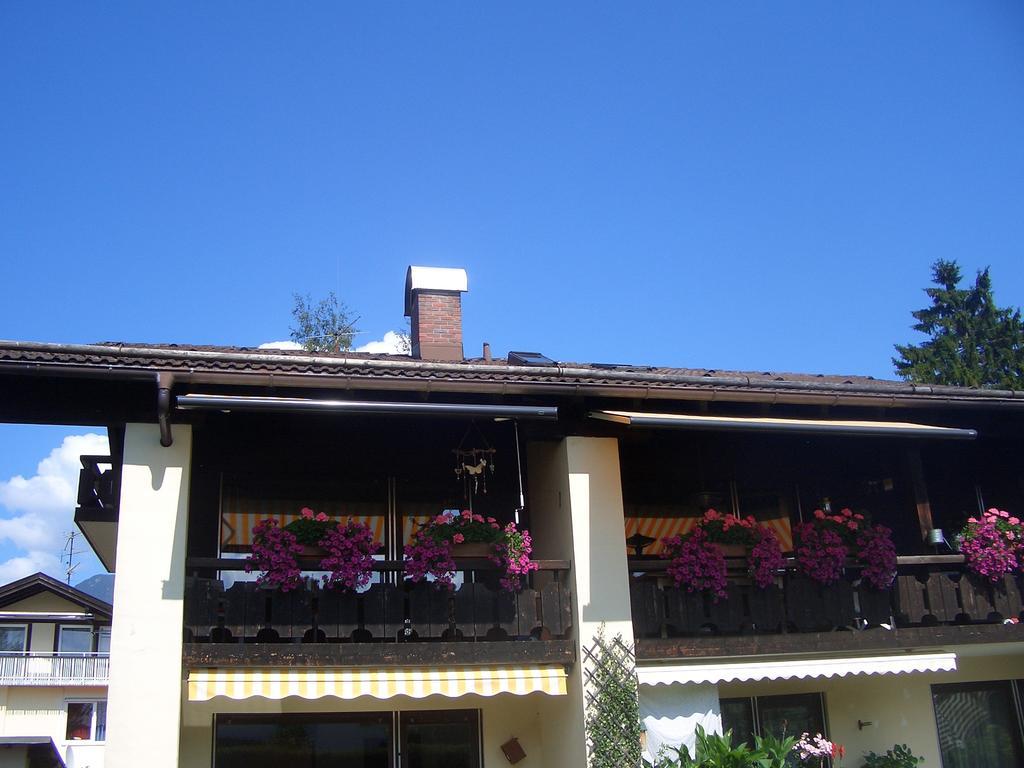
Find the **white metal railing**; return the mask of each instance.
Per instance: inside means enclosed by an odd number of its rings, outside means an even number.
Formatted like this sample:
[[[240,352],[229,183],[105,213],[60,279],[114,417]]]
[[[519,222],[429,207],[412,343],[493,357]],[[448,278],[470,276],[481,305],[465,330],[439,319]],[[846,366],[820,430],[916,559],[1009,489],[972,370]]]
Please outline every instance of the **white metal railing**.
[[[25,686],[70,685],[106,685],[109,675],[109,655],[105,653],[52,653],[24,652],[26,653],[0,653],[0,685]]]

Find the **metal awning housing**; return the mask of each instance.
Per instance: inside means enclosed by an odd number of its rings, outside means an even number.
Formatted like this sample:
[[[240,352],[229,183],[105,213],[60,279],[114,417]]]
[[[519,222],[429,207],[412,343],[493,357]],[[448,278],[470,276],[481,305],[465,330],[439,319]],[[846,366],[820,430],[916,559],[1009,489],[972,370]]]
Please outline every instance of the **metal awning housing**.
[[[758,432],[923,438],[971,440],[977,437],[976,430],[903,422],[752,417],[710,416],[703,415],[601,410],[588,413],[590,418],[636,427],[668,428],[690,430]]]
[[[525,406],[458,403],[391,402],[252,396],[241,396],[206,394],[186,394],[175,397],[177,407],[186,410],[208,410],[262,412],[374,414],[385,415],[424,415],[537,420],[557,420],[559,410],[553,406]]]
[[[458,697],[466,695],[494,696],[500,694],[525,695],[534,693],[566,695],[566,674],[563,666],[522,665],[509,667],[322,669],[271,668],[257,669],[232,669],[224,668],[190,671],[188,679],[188,697],[190,701],[206,701],[219,696],[240,700],[257,697],[278,700],[293,696],[308,699],[334,698],[346,700],[367,697],[382,699],[404,696],[420,699],[430,696]]]
[[[720,683],[734,681],[780,680],[798,678],[826,678],[852,675],[899,674],[955,671],[957,667],[955,653],[907,654],[883,656],[831,658],[827,657],[735,662],[721,662],[641,666],[636,667],[640,685],[663,685],[697,683]]]

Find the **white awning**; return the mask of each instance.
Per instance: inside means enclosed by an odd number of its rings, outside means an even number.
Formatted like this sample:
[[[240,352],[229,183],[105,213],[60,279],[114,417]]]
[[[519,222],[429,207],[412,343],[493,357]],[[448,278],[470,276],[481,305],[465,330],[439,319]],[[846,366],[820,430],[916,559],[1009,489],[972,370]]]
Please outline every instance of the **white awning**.
[[[601,410],[588,413],[590,418],[637,427],[653,427],[713,431],[780,432],[814,434],[908,437],[970,440],[977,437],[976,430],[903,422],[809,419],[710,416],[702,415]]]
[[[734,681],[748,681],[840,677],[850,675],[897,674],[956,671],[956,655],[952,653],[932,653],[928,654],[905,654],[885,656],[830,658],[812,658],[756,661],[637,666],[637,674],[640,685],[662,685],[696,683],[716,683]]]
[[[365,696],[381,699],[403,696],[418,698],[436,695],[453,698],[471,694],[488,697],[500,694],[524,695],[539,693],[550,695],[566,695],[566,674],[563,666],[526,666],[502,667],[438,668],[335,669],[263,668],[226,668],[191,670],[188,676],[188,697],[190,701],[207,701],[219,696],[240,700],[257,697],[278,700],[292,696],[308,699],[333,698],[348,700]]]

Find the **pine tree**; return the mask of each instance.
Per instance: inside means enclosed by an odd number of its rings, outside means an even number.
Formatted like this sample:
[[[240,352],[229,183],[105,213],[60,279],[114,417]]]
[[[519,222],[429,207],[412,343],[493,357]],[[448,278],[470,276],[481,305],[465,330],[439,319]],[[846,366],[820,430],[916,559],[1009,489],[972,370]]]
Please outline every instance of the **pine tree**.
[[[920,383],[1010,389],[1024,389],[1024,329],[1020,309],[996,307],[989,269],[979,270],[972,287],[960,288],[961,272],[956,261],[937,260],[932,268],[932,281],[937,286],[924,289],[932,301],[931,306],[913,312],[915,330],[931,337],[918,345],[895,345],[899,356],[892,358],[897,374],[904,379]]]

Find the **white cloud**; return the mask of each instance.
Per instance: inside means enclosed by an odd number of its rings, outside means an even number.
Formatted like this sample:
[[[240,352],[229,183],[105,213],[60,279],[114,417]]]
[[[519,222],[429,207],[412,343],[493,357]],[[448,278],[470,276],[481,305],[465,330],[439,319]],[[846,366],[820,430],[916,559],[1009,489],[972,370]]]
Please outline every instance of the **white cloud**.
[[[69,435],[38,464],[36,474],[29,477],[16,475],[7,480],[0,480],[0,504],[4,509],[0,519],[0,541],[5,541],[21,552],[0,563],[0,584],[42,570],[58,576],[61,571],[59,553],[63,550],[65,533],[74,530],[73,516],[76,500],[81,454],[105,454],[109,451],[107,438],[101,434]],[[88,552],[84,539],[80,546]]]
[[[270,342],[262,343],[258,345],[258,349],[270,349],[293,350],[299,350],[303,349],[302,345],[293,341],[274,341]]]
[[[25,556],[17,556],[0,563],[0,584],[6,584],[37,572],[44,572],[62,581],[64,580],[63,567],[59,559],[54,555],[42,552],[31,552]]]
[[[394,331],[387,331],[384,335],[383,339],[369,342],[355,348],[354,352],[397,354],[408,354],[407,350],[403,347],[403,340],[400,334]]]

